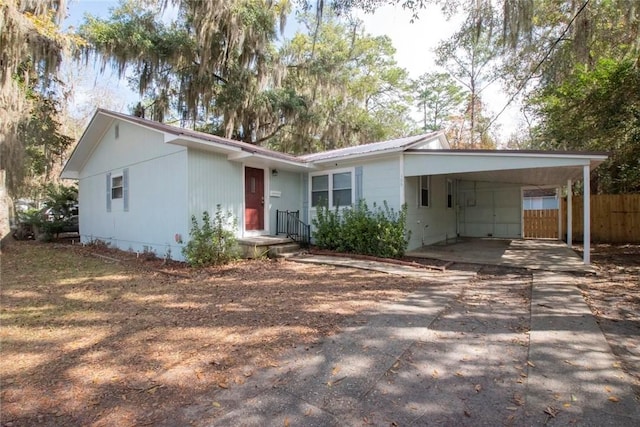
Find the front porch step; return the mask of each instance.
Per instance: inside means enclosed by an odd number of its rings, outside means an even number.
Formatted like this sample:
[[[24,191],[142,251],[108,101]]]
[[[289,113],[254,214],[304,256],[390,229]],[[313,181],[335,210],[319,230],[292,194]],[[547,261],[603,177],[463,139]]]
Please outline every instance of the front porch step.
[[[243,257],[251,259],[260,258],[267,256],[271,258],[292,256],[300,251],[300,245],[288,238],[284,238],[276,236],[260,236],[258,237],[254,237],[239,239],[238,243],[242,251]]]
[[[269,247],[269,257],[273,258],[280,257],[285,257],[290,256],[299,252],[300,250],[300,245],[296,243],[291,243],[287,244],[282,244]]]

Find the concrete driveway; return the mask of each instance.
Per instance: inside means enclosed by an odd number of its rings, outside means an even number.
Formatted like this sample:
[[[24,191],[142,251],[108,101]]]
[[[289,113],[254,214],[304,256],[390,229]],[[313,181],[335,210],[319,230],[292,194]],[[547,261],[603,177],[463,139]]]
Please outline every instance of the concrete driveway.
[[[454,262],[510,266],[537,270],[575,272],[594,272],[593,267],[585,266],[581,257],[563,242],[555,240],[540,240],[524,239],[520,240],[489,238],[460,238],[457,242],[445,245],[435,245],[425,246],[417,250],[408,252],[407,256],[422,258],[429,258]]]
[[[339,334],[327,337],[314,345],[300,345],[284,355],[276,366],[251,377],[244,384],[230,387],[186,409],[186,416],[198,425],[217,426],[405,426],[449,425],[453,426],[536,425],[640,426],[640,405],[631,387],[632,380],[620,367],[576,285],[585,278],[561,273],[481,266],[443,272],[379,264],[381,271],[424,280],[426,285],[403,300],[384,303],[350,319]],[[339,258],[308,256],[298,261],[371,269],[377,268],[374,262]]]

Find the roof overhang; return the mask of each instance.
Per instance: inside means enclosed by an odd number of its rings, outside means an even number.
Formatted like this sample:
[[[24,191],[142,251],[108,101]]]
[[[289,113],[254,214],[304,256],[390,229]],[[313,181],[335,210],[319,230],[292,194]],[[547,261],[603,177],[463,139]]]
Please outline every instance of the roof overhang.
[[[466,151],[444,150],[440,151],[410,150],[405,154],[404,170],[405,176],[434,175],[445,174],[454,178],[475,181],[498,182],[530,186],[563,185],[569,180],[577,181],[582,179],[585,165],[593,170],[607,159],[608,155],[604,153],[544,152],[510,151],[495,150],[489,151]]]
[[[225,154],[230,161],[251,162],[267,167],[274,168],[279,168],[285,170],[303,172],[315,169],[314,165],[310,163],[297,160],[293,157],[275,152],[271,152],[259,147],[247,146],[235,146],[221,143],[214,140],[197,138],[184,135],[167,135],[165,139],[166,143],[183,146],[188,148]]]
[[[107,114],[100,114],[97,110],[75,147],[70,157],[67,161],[61,173],[60,177],[64,179],[78,179],[81,170],[100,141],[115,119]]]
[[[337,162],[350,162],[383,157],[390,154],[399,153],[409,149],[435,150],[444,148],[449,149],[450,145],[443,131],[433,133],[400,138],[392,140],[349,147],[306,155],[299,157],[304,160],[319,165],[331,164]]]
[[[258,146],[215,136],[187,130],[106,110],[98,109],[95,113],[61,172],[61,179],[79,179],[80,172],[103,137],[115,120],[122,120],[162,134],[164,138],[164,143],[182,146],[188,148],[213,152],[225,155],[230,161],[250,162],[268,167],[301,172],[312,170],[316,168],[313,164],[289,155],[272,151]]]

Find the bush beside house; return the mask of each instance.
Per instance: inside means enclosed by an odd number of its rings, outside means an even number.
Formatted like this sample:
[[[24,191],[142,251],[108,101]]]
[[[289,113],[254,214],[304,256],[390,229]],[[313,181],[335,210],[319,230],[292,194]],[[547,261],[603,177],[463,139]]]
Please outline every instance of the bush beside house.
[[[314,231],[313,235],[316,246],[322,249],[388,258],[399,258],[403,256],[407,247],[409,238],[406,229],[407,206],[403,206],[401,212],[396,212],[388,206],[385,201],[381,208],[374,203],[371,210],[365,201],[361,200],[358,204],[350,208],[330,210],[326,205],[318,208],[316,218],[313,219]]]

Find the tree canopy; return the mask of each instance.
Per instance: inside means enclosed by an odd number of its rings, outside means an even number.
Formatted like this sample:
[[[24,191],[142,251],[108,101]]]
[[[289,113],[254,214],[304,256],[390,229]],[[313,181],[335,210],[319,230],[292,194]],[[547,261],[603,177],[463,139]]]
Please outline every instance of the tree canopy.
[[[214,7],[213,2],[185,1],[179,3],[178,19],[170,23],[163,21],[161,8],[144,7],[137,3],[125,2],[106,19],[88,17],[79,34],[89,42],[85,51],[85,60],[95,54],[100,56],[105,66],[111,63],[123,76],[129,68],[140,94],[148,96],[149,117],[162,121],[166,115],[172,115],[202,130],[294,153],[356,144],[405,134],[410,126],[408,73],[395,64],[395,51],[388,37],[373,37],[365,33],[360,22],[353,20],[340,20],[328,13],[321,22],[312,14],[301,14],[299,30],[289,41],[277,42],[277,35],[290,8],[289,3],[257,0],[244,0],[233,2],[222,2]]]
[[[640,192],[640,70],[630,61],[601,60],[590,70],[585,69],[577,71],[565,82],[545,88],[534,101],[536,107],[540,116],[545,118],[536,130],[537,136],[535,145],[540,148],[552,149],[605,151],[609,153],[610,158],[604,165],[597,169],[594,178],[594,191],[609,193],[621,193]]]
[[[64,49],[76,40],[60,32],[59,23],[66,10],[64,0],[38,1],[16,0],[1,0],[0,5],[0,44],[2,48],[0,74],[0,169],[6,170],[6,182],[9,193],[13,196],[30,191],[34,184],[40,183],[50,177],[52,166],[71,143],[71,139],[61,133],[58,112],[60,97],[56,90],[58,86],[57,73]]]

